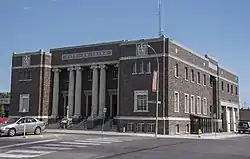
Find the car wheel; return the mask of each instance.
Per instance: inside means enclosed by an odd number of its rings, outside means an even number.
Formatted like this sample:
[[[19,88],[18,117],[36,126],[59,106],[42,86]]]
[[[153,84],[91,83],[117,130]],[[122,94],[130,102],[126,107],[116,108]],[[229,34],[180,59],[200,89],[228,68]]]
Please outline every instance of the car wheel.
[[[8,134],[8,136],[12,137],[16,135],[16,130],[14,128],[10,128],[12,129],[9,129]]]
[[[41,133],[41,128],[40,127],[36,127],[35,131],[34,132],[35,135],[40,135]]]

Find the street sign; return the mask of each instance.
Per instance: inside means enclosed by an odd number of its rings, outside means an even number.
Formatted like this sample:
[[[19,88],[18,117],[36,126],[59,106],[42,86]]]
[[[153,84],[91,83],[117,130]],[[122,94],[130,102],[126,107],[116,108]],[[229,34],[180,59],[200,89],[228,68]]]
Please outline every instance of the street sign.
[[[107,112],[107,108],[103,108],[103,112],[106,113]]]

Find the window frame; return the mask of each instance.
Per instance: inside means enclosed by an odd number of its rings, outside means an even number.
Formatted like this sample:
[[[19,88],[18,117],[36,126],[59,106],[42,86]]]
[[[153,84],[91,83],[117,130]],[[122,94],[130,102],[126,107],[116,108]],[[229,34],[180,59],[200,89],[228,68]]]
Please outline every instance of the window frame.
[[[139,67],[139,74],[144,74],[144,63],[145,62],[141,61]]]
[[[203,114],[206,115],[207,115],[207,108],[208,110],[207,103],[207,98],[205,97],[203,97],[203,103],[202,101],[203,105]]]
[[[185,113],[189,113],[190,112],[189,101],[189,94],[185,93],[184,93],[184,105]]]
[[[207,84],[206,74],[203,74],[203,85],[206,86]]]
[[[132,74],[137,74],[137,63],[135,61],[132,66]]]
[[[174,92],[174,112],[179,112],[179,92],[175,91]],[[177,97],[178,99],[175,98],[176,96],[177,93]]]
[[[148,112],[148,90],[134,90],[134,112]],[[138,96],[140,95],[146,95],[146,110],[138,110],[138,102],[137,104],[138,100]]]
[[[151,73],[151,62],[148,62],[147,64],[146,73],[149,74]]]
[[[185,80],[188,81],[188,68],[189,67],[185,66]]]
[[[195,114],[195,96],[194,95],[190,95],[190,101],[191,113]],[[193,102],[192,100],[193,98]]]
[[[194,69],[191,69],[191,82],[193,82],[194,84],[195,80],[195,76]]]
[[[19,112],[21,112],[28,113],[30,108],[30,95],[28,94],[20,94],[19,99]],[[23,106],[23,99],[28,99],[28,105],[26,109],[26,111],[22,111],[26,108]]]
[[[201,84],[201,80],[200,73],[198,70],[197,75],[197,83],[200,84]]]
[[[174,73],[176,78],[179,78],[179,66],[177,62],[174,67]]]
[[[197,107],[197,114],[201,114],[202,113],[201,110],[201,97],[199,96],[197,96],[197,103],[196,101]]]

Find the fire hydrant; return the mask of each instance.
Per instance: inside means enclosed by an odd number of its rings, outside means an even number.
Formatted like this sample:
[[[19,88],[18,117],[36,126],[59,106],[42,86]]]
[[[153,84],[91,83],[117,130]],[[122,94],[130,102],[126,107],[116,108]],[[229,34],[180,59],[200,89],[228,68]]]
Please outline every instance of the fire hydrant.
[[[198,137],[200,138],[202,133],[201,129],[198,129]]]

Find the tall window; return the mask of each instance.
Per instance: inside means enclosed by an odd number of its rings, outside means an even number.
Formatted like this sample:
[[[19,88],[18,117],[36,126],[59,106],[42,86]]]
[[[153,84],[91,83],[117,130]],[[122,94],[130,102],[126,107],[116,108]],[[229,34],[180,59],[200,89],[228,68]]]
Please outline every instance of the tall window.
[[[235,94],[238,95],[238,87],[236,85],[235,90]]]
[[[185,113],[189,113],[189,95],[185,93],[184,96],[184,103],[185,109]]]
[[[147,68],[146,73],[151,73],[151,62],[148,62],[147,64]]]
[[[139,71],[139,73],[144,73],[144,65],[143,61],[141,61]]]
[[[176,92],[175,90],[174,95],[174,110],[175,112],[179,112],[179,92]]]
[[[197,114],[201,114],[201,99],[198,95],[197,98]]]
[[[207,108],[208,110],[207,105],[207,99],[205,98],[203,98],[203,114],[206,115],[207,115]]]
[[[195,99],[194,95],[191,95],[190,101],[191,105],[191,113],[195,113]]]
[[[233,95],[233,85],[231,85],[231,92]]]
[[[140,91],[134,91],[134,111],[137,112],[147,112],[148,110],[148,92],[147,90],[144,90]]]
[[[136,74],[137,72],[137,66],[135,61],[133,64],[132,70],[132,74]]]
[[[194,70],[192,68],[191,73],[191,81],[194,82],[195,81],[194,77],[195,79]]]
[[[197,83],[200,83],[200,72],[197,72]]]
[[[176,126],[176,134],[179,134],[180,132],[180,127],[178,123]]]
[[[175,73],[175,77],[179,77],[178,64],[176,64],[174,68]]]
[[[30,97],[29,94],[22,94],[20,95],[19,104],[19,112],[29,112],[29,101]]]
[[[203,85],[206,85],[206,74],[203,74]]]
[[[225,82],[221,81],[221,90],[224,91],[224,83]]]
[[[185,80],[188,80],[188,69],[189,68],[185,67]]]
[[[230,92],[230,87],[228,83],[227,86],[227,92]]]

